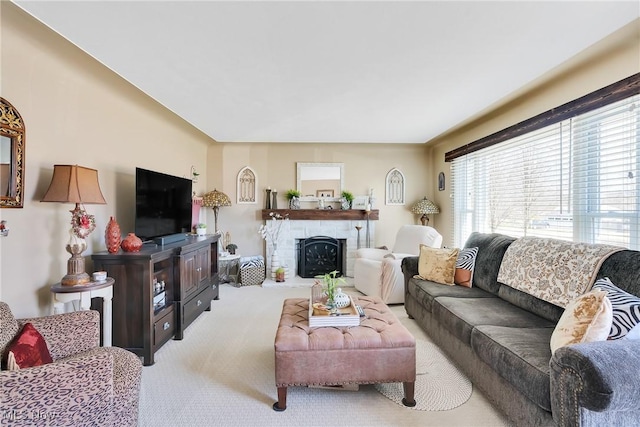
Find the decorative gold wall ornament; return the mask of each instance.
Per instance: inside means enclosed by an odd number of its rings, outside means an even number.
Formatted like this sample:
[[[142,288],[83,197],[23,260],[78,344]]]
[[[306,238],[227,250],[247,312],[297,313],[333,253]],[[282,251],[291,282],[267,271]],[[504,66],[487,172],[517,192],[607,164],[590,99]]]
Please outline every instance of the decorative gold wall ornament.
[[[18,111],[6,100],[0,96],[0,208],[23,208],[23,202],[24,176],[25,162],[25,141],[26,129],[22,118]]]

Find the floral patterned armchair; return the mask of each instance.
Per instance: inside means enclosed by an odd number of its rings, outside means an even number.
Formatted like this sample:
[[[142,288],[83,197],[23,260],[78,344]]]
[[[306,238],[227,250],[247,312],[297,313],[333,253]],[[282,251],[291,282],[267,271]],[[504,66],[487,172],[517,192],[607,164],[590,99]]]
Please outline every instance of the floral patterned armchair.
[[[6,370],[0,371],[0,416],[3,426],[136,426],[138,419],[138,403],[142,364],[138,357],[129,351],[115,347],[99,347],[99,333],[100,323],[99,314],[94,311],[84,311],[30,319],[15,319],[6,303],[0,302],[0,354],[4,357],[8,346],[26,323],[31,323],[44,339],[53,363],[10,371]]]

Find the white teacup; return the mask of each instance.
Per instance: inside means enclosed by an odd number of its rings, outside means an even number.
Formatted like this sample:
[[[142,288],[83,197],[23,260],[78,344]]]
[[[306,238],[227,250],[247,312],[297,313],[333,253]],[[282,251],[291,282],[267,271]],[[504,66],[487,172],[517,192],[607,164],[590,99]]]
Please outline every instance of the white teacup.
[[[105,271],[97,271],[93,273],[93,280],[96,282],[102,282],[106,281],[107,276],[107,272]]]

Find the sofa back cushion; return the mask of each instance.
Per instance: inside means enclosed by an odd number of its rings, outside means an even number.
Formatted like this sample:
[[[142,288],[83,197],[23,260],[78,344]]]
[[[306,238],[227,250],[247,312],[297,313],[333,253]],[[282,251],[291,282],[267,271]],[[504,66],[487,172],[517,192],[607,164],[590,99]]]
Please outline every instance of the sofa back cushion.
[[[465,248],[477,247],[478,251],[476,259],[472,285],[497,295],[500,289],[500,286],[497,281],[498,272],[504,255],[508,247],[516,238],[496,233],[490,234],[473,232],[466,241]]]
[[[4,302],[0,302],[0,356],[4,355],[6,348],[16,335],[20,329],[18,325],[17,321],[14,317],[8,305]]]
[[[630,250],[624,250],[613,254],[606,259],[603,263],[597,274],[597,279],[608,277],[617,287],[629,293],[640,297],[640,251]]]
[[[558,322],[565,309],[550,303],[526,293],[503,284],[500,284],[499,297],[517,306],[553,322]]]

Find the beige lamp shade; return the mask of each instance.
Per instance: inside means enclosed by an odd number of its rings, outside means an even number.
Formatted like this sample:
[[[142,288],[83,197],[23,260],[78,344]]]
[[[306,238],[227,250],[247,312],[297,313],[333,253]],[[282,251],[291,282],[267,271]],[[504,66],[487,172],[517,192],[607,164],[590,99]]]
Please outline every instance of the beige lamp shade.
[[[413,206],[411,209],[412,213],[422,215],[421,217],[422,225],[427,226],[429,221],[428,214],[436,214],[440,212],[438,207],[431,201],[425,197],[415,204]]]
[[[215,225],[215,232],[219,231],[218,230],[218,213],[219,207],[224,206],[231,206],[231,201],[229,197],[224,193],[214,189],[214,190],[203,195],[202,200],[202,206],[208,207],[212,207],[214,211]]]
[[[98,172],[97,170],[75,165],[54,165],[54,170],[52,180],[48,189],[41,201],[46,202],[74,203],[87,204],[106,204],[98,182]]]

